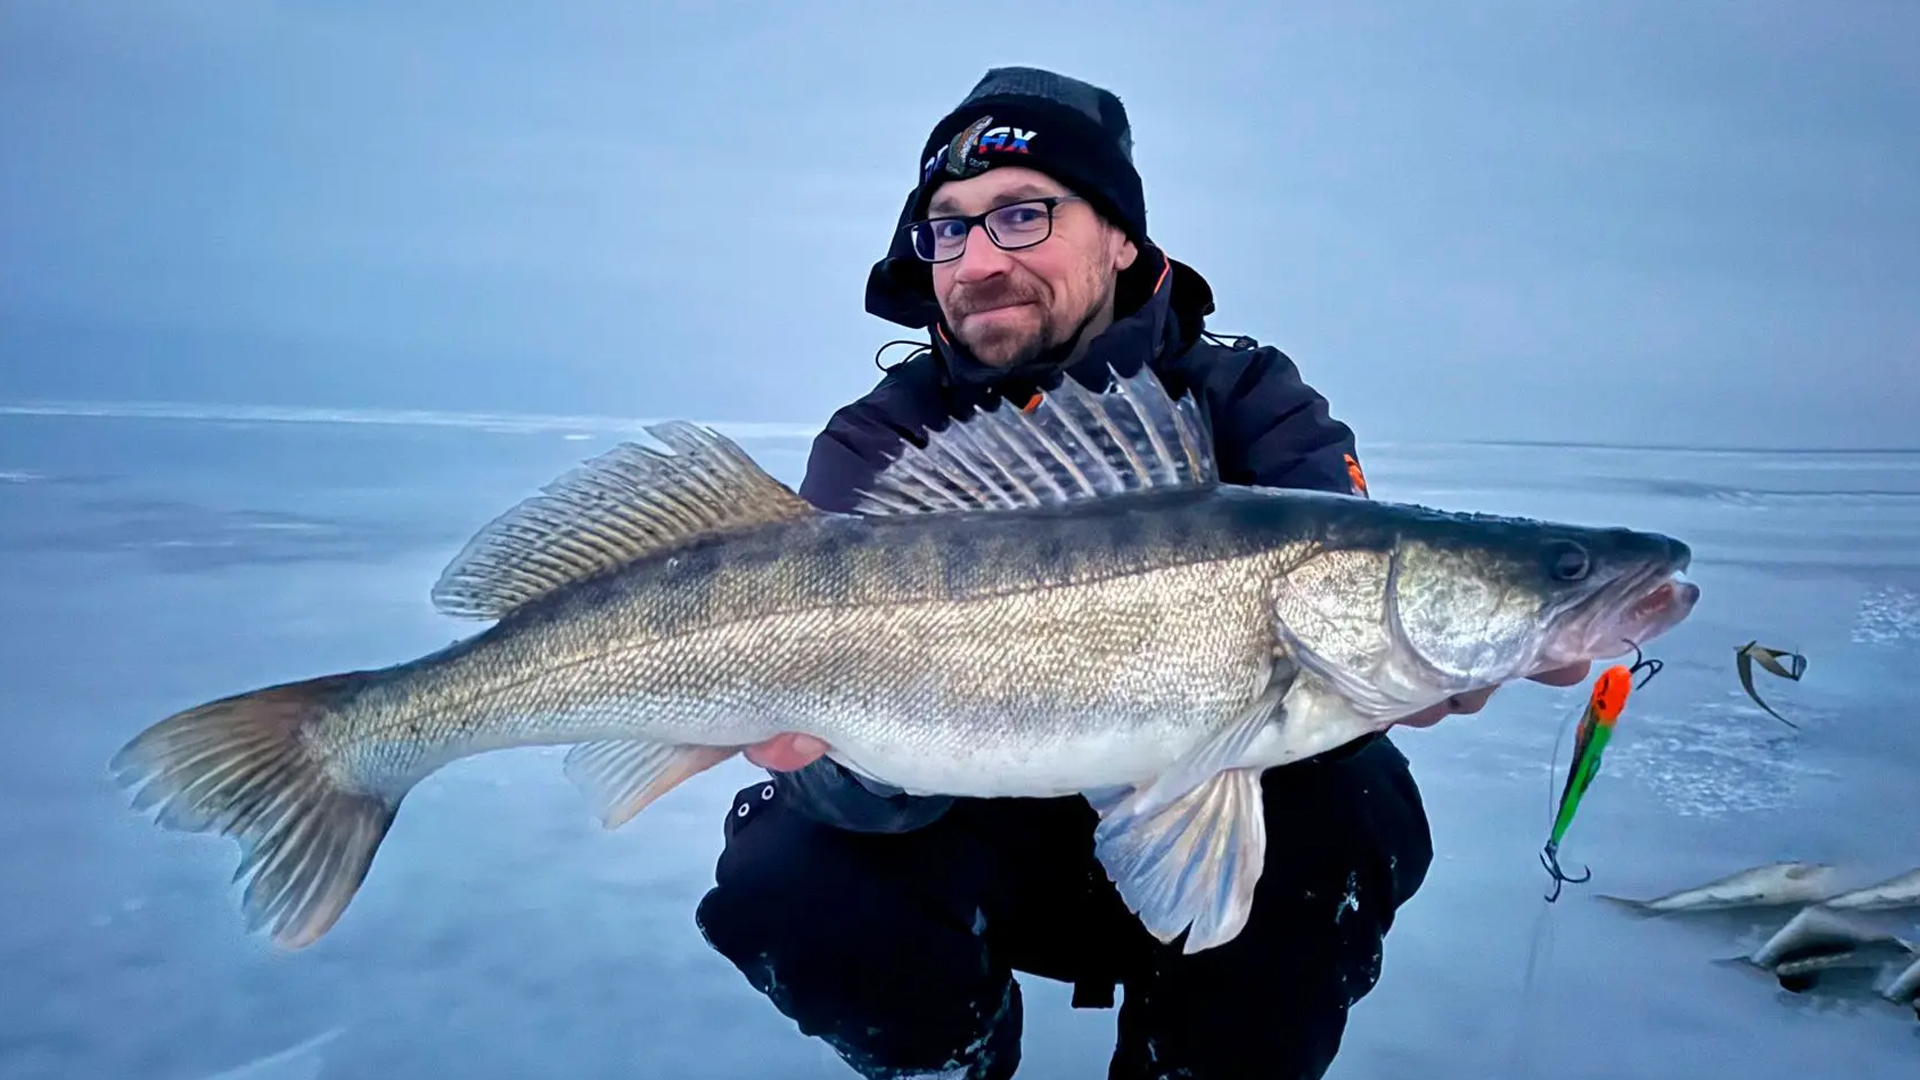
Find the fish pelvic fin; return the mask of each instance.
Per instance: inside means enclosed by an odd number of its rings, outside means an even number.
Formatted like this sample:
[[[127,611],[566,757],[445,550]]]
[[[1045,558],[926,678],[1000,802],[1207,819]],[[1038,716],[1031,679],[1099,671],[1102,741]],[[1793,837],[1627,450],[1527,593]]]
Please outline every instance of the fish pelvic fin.
[[[268,688],[207,703],[158,722],[124,745],[109,765],[121,787],[135,791],[133,806],[138,812],[157,808],[156,823],[172,830],[228,835],[240,846],[241,858],[233,880],[249,879],[241,901],[249,932],[265,928],[277,945],[295,950],[312,944],[333,926],[361,885],[397,811],[400,797],[356,789],[339,776],[307,737],[374,675],[346,673]]]
[[[1226,943],[1238,935],[1250,917],[1256,888],[1264,868],[1266,828],[1259,768],[1224,770],[1163,808],[1145,814],[1106,812],[1095,830],[1095,853],[1127,905],[1156,939],[1167,944],[1186,932],[1183,953],[1192,954]]]
[[[730,758],[742,748],[729,746],[677,745],[647,740],[606,740],[576,745],[567,755],[563,766],[567,776],[594,806],[605,829],[615,829],[682,782]]]
[[[767,524],[802,519],[817,512],[809,503],[763,470],[744,450],[721,434],[690,423],[674,421],[648,426],[647,432],[675,452],[667,453],[635,443],[625,443],[554,481],[483,528],[447,566],[432,591],[433,604],[443,613],[460,617],[499,618],[532,601],[647,556],[662,553],[707,537]]]
[[[1043,507],[1151,490],[1209,487],[1219,482],[1210,436],[1198,401],[1190,393],[1175,400],[1146,365],[1126,379],[1109,370],[1109,386],[1096,394],[1068,376],[1026,410],[1005,402],[928,433],[924,447],[910,445],[877,475],[855,504],[857,513],[881,515]]]

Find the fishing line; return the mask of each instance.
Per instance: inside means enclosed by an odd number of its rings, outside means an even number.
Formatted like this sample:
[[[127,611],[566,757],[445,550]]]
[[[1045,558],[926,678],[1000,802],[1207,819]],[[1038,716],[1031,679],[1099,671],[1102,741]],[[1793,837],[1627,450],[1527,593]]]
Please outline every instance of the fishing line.
[[[1551,916],[1553,904],[1542,904],[1538,910],[1528,954],[1522,989],[1520,1008],[1509,1061],[1508,1076],[1516,1078],[1534,1076],[1534,1046],[1540,997],[1536,990],[1539,971],[1547,965],[1546,958],[1551,957],[1553,940]]]
[[[1533,1076],[1533,1047],[1539,1002],[1536,988],[1544,957],[1551,954],[1551,903],[1541,904],[1537,913],[1528,951],[1521,992],[1520,1007],[1509,1055],[1507,1075],[1514,1079]],[[1545,815],[1549,828],[1557,815],[1561,780],[1557,773],[1557,764],[1569,730],[1576,727],[1586,706],[1582,704],[1569,709],[1558,729],[1554,746],[1546,765],[1547,785]]]
[[[1570,709],[1559,727],[1552,753],[1547,763],[1546,775],[1548,786],[1546,794],[1545,819],[1550,828],[1556,816],[1561,780],[1557,773],[1556,765],[1568,731],[1576,725],[1580,713],[1585,707]]]
[[[1547,763],[1547,815],[1550,829],[1558,825],[1571,797],[1575,805],[1585,789],[1561,788],[1556,766],[1569,727],[1581,728],[1603,720],[1609,728],[1620,714],[1631,691],[1643,687],[1665,667],[1663,661],[1647,658],[1638,644],[1629,640],[1636,657],[1631,667],[1617,666],[1604,669],[1583,705],[1571,711],[1559,727],[1553,751]],[[1521,993],[1520,1010],[1509,1060],[1508,1074],[1514,1078],[1533,1075],[1533,1045],[1539,1005],[1538,983],[1540,971],[1550,963],[1553,942],[1551,912],[1564,883],[1585,881],[1592,876],[1589,867],[1577,878],[1565,874],[1558,861],[1557,844],[1551,839],[1541,854],[1541,861],[1554,879],[1554,888],[1538,911],[1529,948]],[[1591,763],[1584,761],[1588,747],[1584,739],[1578,752],[1582,759],[1570,762],[1569,779],[1585,765],[1590,768],[1588,783],[1598,768],[1598,748]]]

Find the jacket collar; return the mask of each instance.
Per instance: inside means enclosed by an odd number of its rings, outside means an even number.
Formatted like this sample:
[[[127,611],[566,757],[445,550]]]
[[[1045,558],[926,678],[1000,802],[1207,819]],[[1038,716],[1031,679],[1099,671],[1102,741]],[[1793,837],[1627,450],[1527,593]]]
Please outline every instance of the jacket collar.
[[[1210,286],[1199,274],[1152,245],[1142,245],[1141,257],[1118,278],[1116,305],[1121,315],[1091,342],[1080,359],[1069,367],[1056,357],[1044,357],[1013,369],[995,368],[977,359],[951,333],[941,319],[931,329],[932,350],[945,385],[953,395],[974,403],[990,395],[1024,399],[1057,383],[1057,377],[1064,372],[1090,388],[1104,385],[1108,368],[1126,377],[1167,356],[1183,353],[1199,336],[1214,306]]]

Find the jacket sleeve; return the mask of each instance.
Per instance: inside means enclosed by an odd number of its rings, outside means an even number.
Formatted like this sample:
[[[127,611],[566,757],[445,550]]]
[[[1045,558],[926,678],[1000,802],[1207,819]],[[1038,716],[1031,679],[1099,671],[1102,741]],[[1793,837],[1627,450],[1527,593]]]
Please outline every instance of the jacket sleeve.
[[[885,381],[873,394],[838,411],[814,441],[799,495],[823,511],[849,513],[858,490],[870,481],[896,452],[902,440],[918,434],[889,416],[885,398],[890,385]],[[940,817],[954,800],[945,796],[915,797],[857,775],[826,756],[800,769],[774,777],[793,807],[810,818],[836,828],[860,832],[903,832],[924,827]]]
[[[1213,352],[1203,370],[1195,373],[1215,429],[1223,479],[1230,483],[1364,494],[1352,429],[1331,416],[1327,400],[1305,383],[1293,361],[1272,345]]]

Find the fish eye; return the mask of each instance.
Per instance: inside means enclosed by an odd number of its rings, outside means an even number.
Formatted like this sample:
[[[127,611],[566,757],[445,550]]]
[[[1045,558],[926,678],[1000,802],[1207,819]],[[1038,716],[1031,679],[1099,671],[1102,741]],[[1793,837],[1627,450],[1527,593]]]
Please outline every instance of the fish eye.
[[[1591,561],[1587,550],[1579,543],[1569,540],[1556,540],[1546,546],[1546,565],[1550,574],[1555,580],[1565,582],[1576,582],[1586,578],[1591,568]]]

